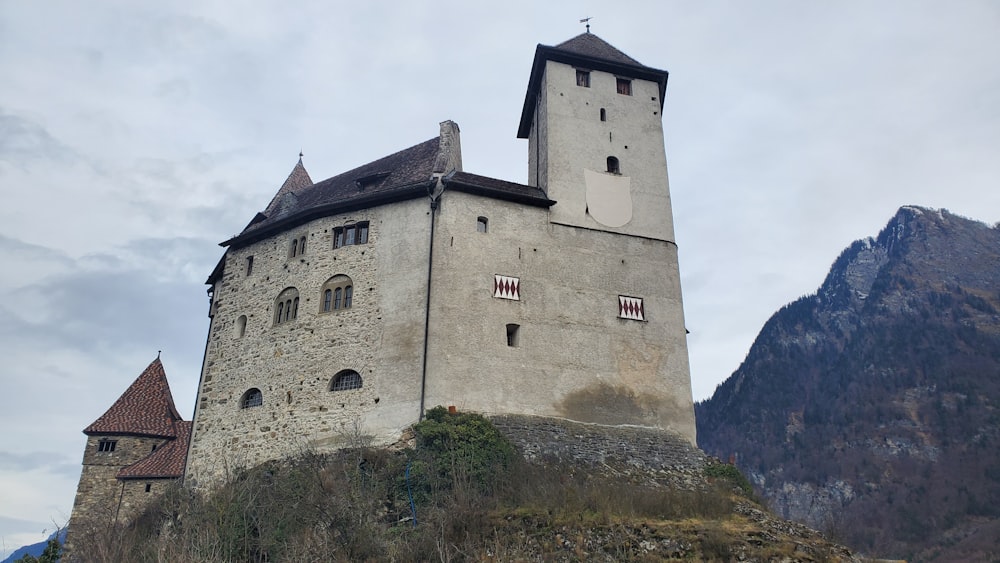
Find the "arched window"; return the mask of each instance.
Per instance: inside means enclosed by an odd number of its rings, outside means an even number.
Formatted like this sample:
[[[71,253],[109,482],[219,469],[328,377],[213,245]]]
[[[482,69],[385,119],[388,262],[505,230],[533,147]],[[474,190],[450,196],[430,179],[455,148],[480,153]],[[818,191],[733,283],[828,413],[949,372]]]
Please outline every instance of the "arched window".
[[[297,254],[298,244],[298,239],[293,239],[290,245],[289,256],[294,258]]]
[[[603,121],[607,121],[606,109],[604,108],[600,108],[600,121],[605,122]]]
[[[240,401],[240,408],[245,409],[254,407],[258,407],[262,405],[262,392],[256,388],[252,388],[245,392]]]
[[[236,337],[239,338],[244,337],[246,329],[247,319],[246,315],[242,315],[237,319],[236,326]]]
[[[275,301],[275,307],[274,324],[277,325],[296,319],[299,300],[298,290],[292,286],[282,291],[277,297]]]
[[[306,251],[306,237],[302,236],[299,241],[299,253],[300,255],[304,255]]]
[[[620,166],[619,161],[616,157],[612,156],[607,156],[607,172],[615,174],[620,174]]]
[[[322,286],[321,293],[323,297],[321,301],[320,313],[324,313],[331,312],[343,309],[351,308],[353,299],[353,282],[348,276],[341,274],[332,277]]]
[[[351,370],[344,370],[335,375],[331,382],[330,389],[332,391],[344,391],[354,389],[358,389],[362,387],[362,380],[361,376],[358,372]]]
[[[485,233],[488,232],[488,218],[480,215],[477,219],[477,232]]]

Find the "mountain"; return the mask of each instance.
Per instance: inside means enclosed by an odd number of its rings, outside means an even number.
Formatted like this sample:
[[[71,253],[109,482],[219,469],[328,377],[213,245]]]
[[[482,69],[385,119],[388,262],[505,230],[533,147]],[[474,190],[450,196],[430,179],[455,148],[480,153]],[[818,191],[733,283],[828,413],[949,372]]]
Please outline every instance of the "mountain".
[[[14,551],[0,563],[12,563],[20,560],[26,556],[30,556],[37,558],[41,556],[51,540],[58,539],[60,544],[65,543],[66,531],[65,527],[51,534],[46,540],[33,544],[21,547]]]
[[[708,399],[696,405],[698,443],[708,453],[726,459],[734,457],[777,514],[823,529],[853,548],[874,555],[934,560],[982,560],[1000,556],[1000,337],[1000,229],[943,211],[903,206],[876,237],[855,241],[837,258],[819,291],[783,307],[766,322],[741,366]]]

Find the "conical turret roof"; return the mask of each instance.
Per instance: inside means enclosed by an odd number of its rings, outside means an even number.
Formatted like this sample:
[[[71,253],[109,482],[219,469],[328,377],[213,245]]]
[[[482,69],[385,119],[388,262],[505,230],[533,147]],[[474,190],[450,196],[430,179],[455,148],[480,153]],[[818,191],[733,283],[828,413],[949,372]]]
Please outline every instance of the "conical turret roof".
[[[150,364],[106,412],[82,431],[89,435],[99,434],[147,436],[167,438],[177,438],[176,423],[182,420],[175,406],[162,364],[158,357]]]

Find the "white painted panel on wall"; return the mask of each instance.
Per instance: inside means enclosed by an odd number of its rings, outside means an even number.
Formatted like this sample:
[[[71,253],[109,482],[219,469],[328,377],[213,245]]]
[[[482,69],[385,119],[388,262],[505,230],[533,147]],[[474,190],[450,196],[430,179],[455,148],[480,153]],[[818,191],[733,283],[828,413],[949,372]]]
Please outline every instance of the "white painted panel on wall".
[[[495,275],[494,286],[494,297],[504,299],[519,300],[519,278],[499,275]]]

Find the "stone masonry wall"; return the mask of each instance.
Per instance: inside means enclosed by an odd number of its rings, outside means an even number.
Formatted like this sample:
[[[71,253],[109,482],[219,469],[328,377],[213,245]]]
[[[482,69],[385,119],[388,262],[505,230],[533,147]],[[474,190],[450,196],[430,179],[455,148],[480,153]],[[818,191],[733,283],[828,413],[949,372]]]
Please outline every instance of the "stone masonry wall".
[[[574,464],[589,466],[618,462],[645,469],[675,471],[702,470],[707,460],[706,454],[692,445],[685,439],[671,432],[657,429],[625,426],[608,426],[579,423],[560,419],[514,415],[500,415],[490,417],[491,422],[515,444],[528,461],[543,461],[551,459]]]
[[[312,451],[328,451],[365,437],[388,443],[418,418],[427,257],[426,252],[430,221],[427,200],[414,200],[318,219],[250,245],[227,252],[223,277],[215,285],[213,318],[196,409],[186,479],[197,486],[226,479],[233,469]],[[323,312],[323,286],[336,276],[349,276],[353,287],[352,307]],[[334,229],[368,221],[368,243],[333,248]],[[288,288],[296,288],[299,300],[297,318],[276,324],[276,297]],[[362,376],[362,388],[331,391],[333,377],[345,370],[354,370]],[[252,387],[262,391],[263,405],[241,409],[241,398]],[[306,253],[289,254],[292,239],[306,238]],[[253,271],[247,275],[247,258],[253,257]],[[242,335],[240,317],[247,319]]]
[[[152,451],[154,445],[158,447],[164,443],[163,439],[157,438],[122,436],[88,436],[80,479],[68,528],[67,546],[71,546],[73,538],[92,529],[109,525],[116,521],[126,521],[129,515],[119,513],[119,503],[123,498],[123,482],[118,480],[116,476],[119,470],[144,458]],[[99,445],[102,439],[116,440],[115,450],[111,452],[99,452]],[[127,512],[134,513],[134,509],[131,505]],[[139,503],[130,503],[139,508]]]

